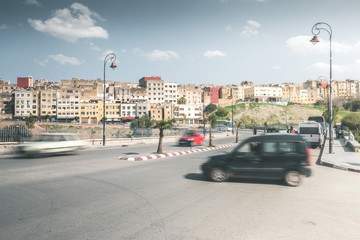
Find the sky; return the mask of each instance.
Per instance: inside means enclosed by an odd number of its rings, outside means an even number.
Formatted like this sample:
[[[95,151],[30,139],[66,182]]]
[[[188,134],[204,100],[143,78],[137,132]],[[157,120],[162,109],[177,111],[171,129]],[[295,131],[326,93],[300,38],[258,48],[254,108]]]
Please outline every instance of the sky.
[[[47,81],[56,82],[75,77],[81,79],[92,80],[104,77],[104,60],[106,55],[111,52],[115,53],[117,69],[113,70],[109,68],[111,61],[105,63],[106,80],[137,83],[141,77],[159,76],[167,82],[175,82],[179,84],[212,84],[216,85],[239,84],[243,81],[252,81],[255,85],[286,82],[301,83],[310,79],[315,80],[320,77],[330,79],[329,61],[330,57],[330,34],[322,29],[319,34],[320,41],[316,46],[310,43],[312,27],[319,22],[325,22],[331,26],[333,80],[360,79],[360,31],[358,27],[360,20],[360,1],[355,0],[207,0],[32,0],[0,0],[0,79],[16,83],[17,77],[31,76],[36,80],[43,78]]]

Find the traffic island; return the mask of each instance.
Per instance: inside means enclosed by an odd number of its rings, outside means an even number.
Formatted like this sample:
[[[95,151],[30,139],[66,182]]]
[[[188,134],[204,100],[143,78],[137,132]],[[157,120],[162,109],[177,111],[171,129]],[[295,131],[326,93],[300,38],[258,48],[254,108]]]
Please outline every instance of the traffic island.
[[[161,154],[154,154],[143,156],[122,156],[118,157],[118,160],[135,161],[143,161],[147,160],[163,158],[172,157],[189,154],[208,151],[224,148],[227,148],[236,146],[238,144],[233,143],[232,144],[228,144],[222,145],[215,147],[208,147],[196,149],[193,149],[185,151],[177,151]]]

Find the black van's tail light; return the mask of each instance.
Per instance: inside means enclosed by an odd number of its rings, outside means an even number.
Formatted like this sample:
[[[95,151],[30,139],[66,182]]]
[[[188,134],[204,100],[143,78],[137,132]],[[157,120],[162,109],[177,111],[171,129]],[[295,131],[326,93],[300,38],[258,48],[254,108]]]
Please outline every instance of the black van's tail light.
[[[306,148],[306,159],[307,165],[305,166],[311,166],[311,148]]]

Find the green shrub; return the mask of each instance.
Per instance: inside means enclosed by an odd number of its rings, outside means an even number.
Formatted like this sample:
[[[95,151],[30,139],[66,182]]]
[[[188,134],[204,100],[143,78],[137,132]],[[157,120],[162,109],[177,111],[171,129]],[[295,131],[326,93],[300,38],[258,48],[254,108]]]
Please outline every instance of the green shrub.
[[[341,123],[343,126],[347,126],[350,130],[355,131],[356,131],[360,129],[360,115],[356,114],[348,114],[348,115],[344,117],[341,121]]]
[[[216,115],[220,117],[227,117],[229,113],[230,112],[226,109],[221,107],[220,106],[216,112]]]

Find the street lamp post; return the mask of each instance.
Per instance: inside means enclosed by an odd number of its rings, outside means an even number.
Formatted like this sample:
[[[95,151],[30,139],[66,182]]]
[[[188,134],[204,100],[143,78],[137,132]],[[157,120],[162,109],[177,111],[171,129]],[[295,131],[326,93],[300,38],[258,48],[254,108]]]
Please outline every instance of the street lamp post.
[[[110,66],[110,68],[115,69],[117,67],[115,63],[116,59],[116,55],[114,53],[110,53],[106,55],[104,59],[104,84],[103,89],[104,87],[103,96],[103,120],[102,118],[103,124],[103,146],[105,146],[105,124],[106,120],[105,111],[105,96],[106,92],[105,81],[105,74],[106,64],[109,60],[110,61],[112,62]]]
[[[326,31],[329,35],[330,49],[330,67],[329,92],[330,90],[329,99],[329,111],[330,115],[329,124],[329,153],[332,153],[332,124],[333,119],[332,108],[332,29],[330,25],[324,22],[317,22],[312,28],[312,34],[314,35],[312,39],[310,40],[314,45],[319,42],[319,40],[318,36],[322,30]]]

